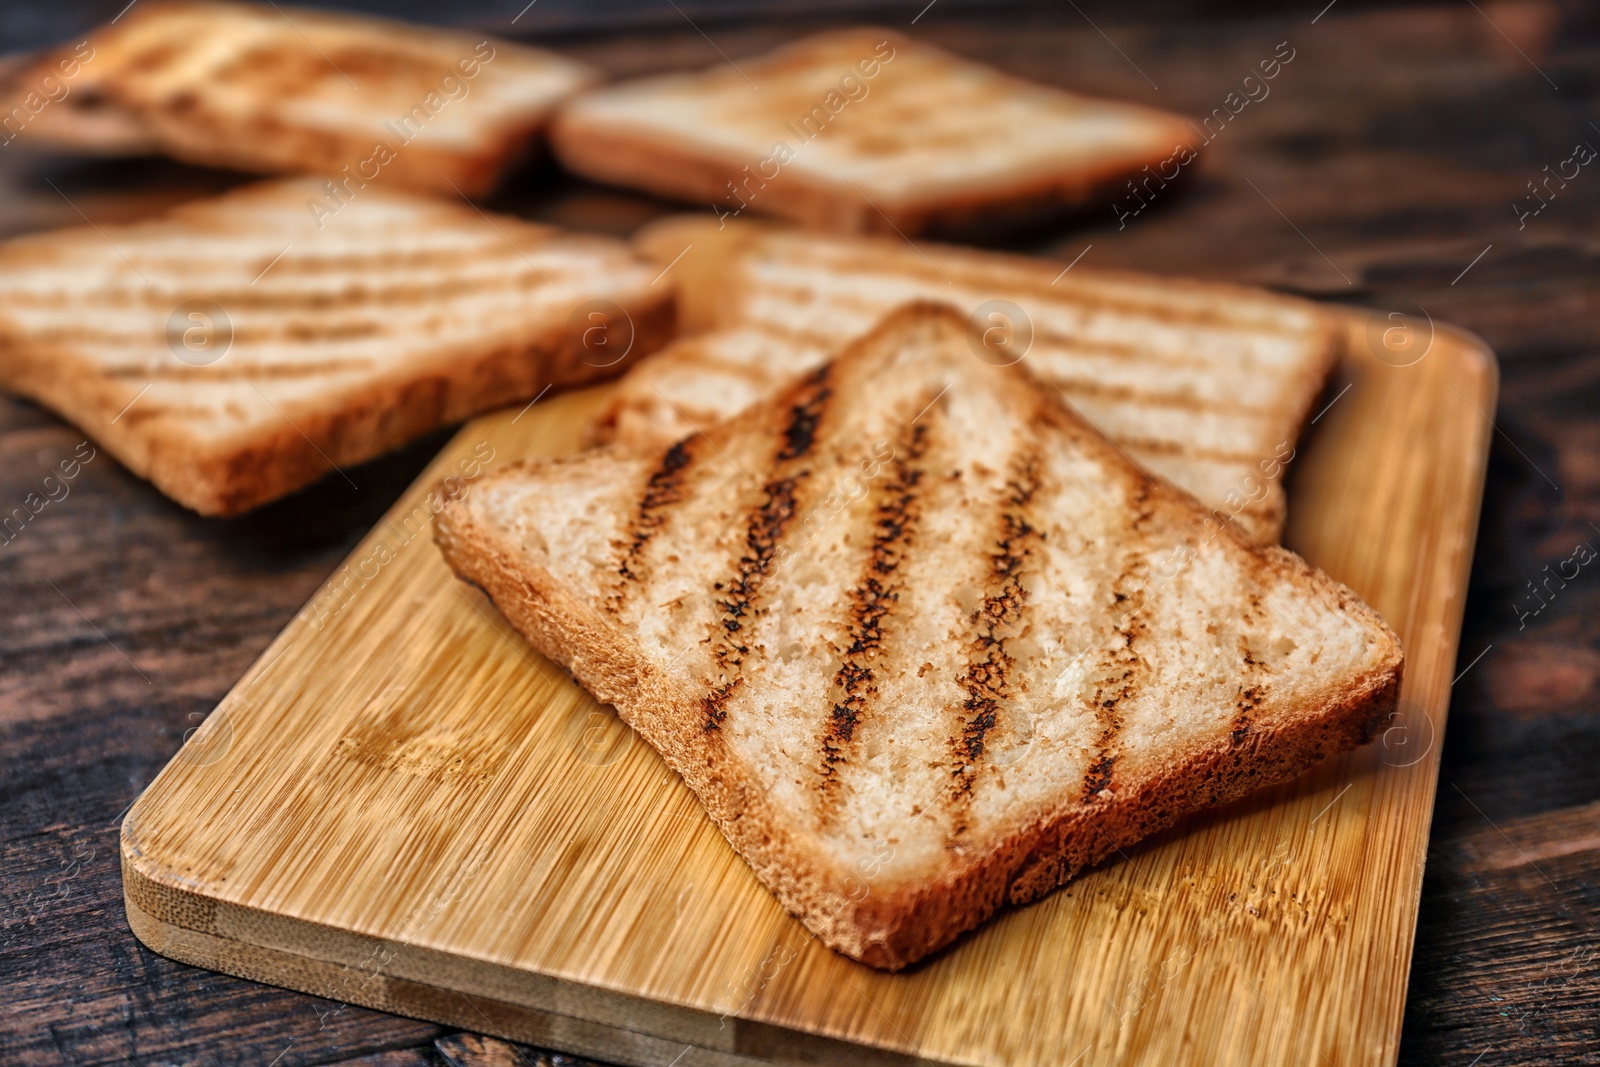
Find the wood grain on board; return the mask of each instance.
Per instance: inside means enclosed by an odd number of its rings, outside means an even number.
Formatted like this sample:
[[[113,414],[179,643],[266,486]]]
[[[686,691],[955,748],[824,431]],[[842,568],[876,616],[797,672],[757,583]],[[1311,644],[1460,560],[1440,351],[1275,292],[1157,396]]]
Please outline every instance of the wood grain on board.
[[[467,493],[488,462],[570,449],[598,394],[575,394],[471,422],[282,633],[127,814],[121,839],[129,923],[146,944],[178,959],[308,992],[628,1063],[761,1063],[929,1061],[944,1064],[1057,1064],[1063,1049],[1097,1049],[1126,1063],[1314,1061],[1388,1065],[1396,1054],[1438,755],[1459,630],[1495,396],[1494,360],[1473,338],[1442,326],[1394,354],[1379,344],[1386,323],[1352,311],[1340,381],[1302,450],[1291,493],[1290,545],[1361,593],[1398,629],[1409,653],[1401,708],[1379,741],[1301,778],[1180,826],[1030,907],[1013,910],[907,974],[887,975],[830,952],[781,909],[650,748],[523,642],[483,597],[453,579],[429,539],[430,495],[446,477]]]

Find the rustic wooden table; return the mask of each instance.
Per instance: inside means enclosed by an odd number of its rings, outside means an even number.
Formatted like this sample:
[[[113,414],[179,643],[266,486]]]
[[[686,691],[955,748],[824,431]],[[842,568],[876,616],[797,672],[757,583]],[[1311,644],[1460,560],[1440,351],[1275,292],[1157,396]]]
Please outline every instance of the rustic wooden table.
[[[932,7],[908,31],[1047,82],[1149,102],[1198,116],[1219,108],[1262,58],[1293,50],[1266,98],[1247,104],[1205,151],[1194,179],[1119,227],[1109,204],[1017,246],[1091,264],[1245,280],[1401,313],[1422,329],[1429,317],[1474,329],[1500,353],[1503,385],[1481,529],[1448,735],[1406,740],[1444,751],[1400,1060],[1404,1063],[1600,1063],[1600,566],[1575,564],[1600,546],[1600,253],[1589,236],[1600,219],[1600,176],[1571,163],[1576,144],[1600,145],[1594,100],[1600,80],[1600,16],[1550,2],[1487,2],[1389,9],[1317,2],[1293,13],[1193,22],[1077,11],[1048,16]],[[125,927],[115,841],[120,813],[446,438],[441,433],[360,470],[357,489],[333,480],[241,519],[212,522],[184,512],[102,455],[0,551],[0,751],[4,751],[0,903],[0,1060],[24,1064],[485,1064],[577,1061],[177,965],[144,949]],[[128,217],[239,179],[158,162],[84,164],[32,152],[21,138],[0,153],[0,233]],[[759,25],[683,19],[646,32],[556,42],[620,75],[736,58],[818,26],[792,21]],[[539,172],[500,197],[497,206],[576,227],[625,233],[667,206]],[[0,511],[20,504],[83,439],[75,429],[30,404],[0,399]],[[876,17],[909,24],[921,2]]]

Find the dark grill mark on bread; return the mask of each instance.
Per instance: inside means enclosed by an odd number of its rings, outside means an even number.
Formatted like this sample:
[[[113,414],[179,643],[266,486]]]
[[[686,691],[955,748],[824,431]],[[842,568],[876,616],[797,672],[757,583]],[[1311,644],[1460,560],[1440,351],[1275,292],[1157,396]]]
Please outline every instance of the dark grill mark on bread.
[[[683,500],[684,471],[690,463],[689,438],[685,438],[667,449],[657,467],[646,481],[644,492],[629,526],[617,572],[620,580],[607,602],[607,608],[613,613],[619,612],[631,586],[642,583],[644,575],[642,553],[655,534],[666,522],[670,513],[666,510]]]
[[[1194,397],[1185,393],[1172,393],[1120,385],[1113,385],[1086,379],[1052,375],[1052,382],[1068,399],[1079,398],[1098,400],[1105,404],[1144,405],[1176,409],[1196,414],[1223,412],[1233,415],[1258,416],[1272,413],[1273,409],[1240,402],[1234,399],[1217,400]]]
[[[1201,447],[1182,441],[1122,435],[1117,438],[1117,443],[1125,452],[1177,456],[1192,460],[1211,462],[1233,466],[1244,464],[1252,465],[1267,457],[1253,455],[1249,453]]]
[[[1017,627],[1028,595],[1021,576],[1042,533],[1031,518],[1030,506],[1041,484],[1044,463],[1036,446],[1027,446],[1014,459],[1001,497],[996,550],[989,555],[984,598],[968,622],[973,636],[969,642],[968,665],[957,682],[966,692],[959,736],[954,738],[953,837],[965,831],[964,809],[970,800],[988,734],[997,723],[1003,704],[1014,695],[1008,675],[1014,662],[1005,645]]]
[[[876,493],[872,538],[863,572],[851,594],[848,631],[849,643],[834,681],[834,701],[822,737],[821,815],[827,819],[839,789],[838,767],[847,762],[859,721],[877,694],[873,662],[883,654],[883,620],[894,611],[904,580],[900,570],[921,519],[919,487],[926,471],[916,465],[928,448],[928,424],[922,421],[903,434],[892,462],[893,478]]]
[[[1113,755],[1102,754],[1091,763],[1085,779],[1085,798],[1092,798],[1110,786],[1113,769],[1118,757]]]
[[[810,472],[802,472],[797,476],[770,481],[763,489],[763,501],[750,518],[745,539],[745,551],[739,559],[735,579],[726,586],[724,598],[716,603],[722,614],[718,629],[713,634],[713,655],[721,676],[704,701],[706,731],[718,730],[724,722],[730,697],[743,681],[742,663],[749,650],[742,633],[746,618],[756,612],[755,598],[774,558],[779,539],[794,514],[796,486]]]
[[[749,649],[744,640],[745,620],[757,613],[756,597],[770,570],[777,548],[795,513],[798,486],[811,475],[809,469],[801,469],[788,476],[776,477],[788,466],[805,457],[811,449],[832,391],[828,384],[831,365],[824,365],[797,385],[790,393],[789,418],[782,435],[783,443],[774,456],[773,469],[762,490],[762,501],[747,520],[744,551],[739,559],[733,581],[716,585],[726,593],[717,603],[722,617],[712,637],[712,654],[720,675],[703,701],[705,731],[718,731],[726,718],[728,701],[743,681],[742,666]]]
[[[221,382],[228,381],[250,381],[327,376],[365,371],[372,367],[373,361],[367,358],[332,358],[323,360],[270,362],[264,361],[230,361],[225,357],[216,364],[200,366],[183,364],[173,360],[168,363],[146,364],[106,367],[105,374],[110,378],[121,380],[160,380]]]
[[[1267,667],[1254,656],[1245,632],[1240,632],[1237,641],[1242,675],[1245,679],[1235,700],[1235,713],[1231,726],[1231,739],[1236,744],[1242,742],[1250,733],[1254,725],[1255,713],[1264,693],[1260,685],[1251,684],[1252,679],[1266,682]],[[1253,589],[1247,596],[1247,606],[1240,613],[1240,624],[1243,631],[1251,630],[1262,621],[1264,605],[1261,594]]]
[[[1099,730],[1095,740],[1096,753],[1084,777],[1082,799],[1092,802],[1112,786],[1113,769],[1119,757],[1119,737],[1124,724],[1120,704],[1137,691],[1146,664],[1134,645],[1144,632],[1144,589],[1150,580],[1141,559],[1144,548],[1143,526],[1152,517],[1151,484],[1146,478],[1132,487],[1128,504],[1131,513],[1123,542],[1130,547],[1124,552],[1121,570],[1112,585],[1113,610],[1116,614],[1115,637],[1108,655],[1101,662],[1098,674],[1103,680],[1094,692],[1093,709]]]
[[[257,288],[224,289],[188,262],[179,265],[171,274],[194,272],[196,287],[206,286],[207,298],[232,311],[246,308],[283,313],[296,311],[329,312],[351,315],[351,308],[416,307],[420,302],[460,296],[478,296],[511,291],[531,294],[557,286],[569,286],[570,305],[575,306],[582,300],[583,286],[594,282],[575,273],[563,273],[560,264],[550,263],[541,269],[526,262],[488,253],[453,256],[440,252],[435,262],[419,261],[416,268],[440,272],[438,277],[410,280],[402,274],[394,281],[353,283],[345,279],[321,289],[287,287],[319,272],[308,262],[286,258],[274,266]],[[95,305],[118,308],[156,308],[165,311],[188,298],[187,291],[167,287],[170,275],[157,284],[136,289],[102,288],[93,294]],[[7,294],[7,303],[40,310],[70,310],[86,303],[82,291],[18,291]],[[371,278],[383,271],[395,272],[395,264],[365,258],[347,257],[324,265],[326,273]],[[451,261],[478,266],[491,259],[503,260],[503,268],[478,276],[450,272]],[[114,341],[140,335],[82,326],[84,338]],[[137,262],[152,272],[170,267],[166,262],[136,252]],[[294,335],[292,325],[262,328],[261,336]],[[380,333],[385,319],[368,317]]]
[[[122,72],[124,76],[135,76],[160,70],[170,65],[186,51],[184,45],[171,41],[159,41],[134,54],[123,63]]]
[[[798,459],[808,453],[814,443],[816,431],[821,419],[822,413],[832,392],[826,385],[831,365],[825,364],[806,377],[801,398],[790,407],[790,419],[784,434],[786,444],[777,457],[780,462]]]
[[[1041,297],[1055,304],[1079,303],[1087,308],[1125,313],[1172,323],[1298,336],[1298,331],[1272,315],[1258,315],[1218,300],[1184,305],[1172,300],[1139,299],[1144,294],[1130,293],[1123,288],[1069,279],[1058,285],[1049,280],[1054,268],[1037,269],[1037,262],[1014,269],[1004,264],[961,262],[960,257],[941,249],[937,265],[882,243],[844,242],[832,246],[799,238],[780,238],[763,246],[760,253],[780,271],[796,273],[812,270],[840,279],[853,276],[865,282],[887,276],[918,279],[928,285],[928,298],[948,291],[951,284],[981,291],[1003,290],[1010,293]],[[784,283],[763,278],[762,288],[782,289]]]
[[[163,404],[151,400],[142,402],[126,411],[121,420],[136,425],[163,418],[174,417],[200,420],[205,419],[216,419],[220,417],[215,409],[202,405],[176,404]]]
[[[1242,691],[1236,702],[1236,712],[1231,725],[1230,739],[1236,744],[1241,743],[1249,734],[1254,724],[1254,713],[1262,697],[1263,693],[1260,687],[1252,686]],[[1253,663],[1247,652],[1247,662]]]
[[[1147,346],[1049,329],[1035,321],[1033,339],[1036,348],[1071,358],[1106,357],[1136,359],[1141,363],[1211,371],[1238,367],[1247,357],[1242,351],[1214,358],[1203,354],[1156,353]],[[1175,324],[1225,329],[1230,332],[1263,329],[1249,324],[1192,321],[1175,315],[1153,316],[1147,305],[1108,305],[1093,296],[1076,297],[1045,285],[1040,296],[1051,306],[1096,310],[1108,306],[1145,321],[1155,317]],[[818,293],[806,282],[784,282],[765,277],[751,287],[751,291],[775,303],[781,301],[796,309],[814,309],[819,301]],[[778,335],[813,344],[837,342],[836,327],[813,330],[785,325],[785,321],[748,309],[738,320]],[[847,293],[831,292],[824,298],[828,306],[854,312],[870,320],[883,314],[882,299],[865,294],[866,286],[884,275],[863,275],[861,290]],[[970,293],[947,296],[948,284],[935,276],[924,296],[978,302]],[[996,289],[993,277],[972,289],[981,293]],[[1244,362],[1270,372],[1276,369],[1274,362]],[[904,264],[889,269],[890,276],[906,273]],[[1006,286],[1007,292],[1021,292],[1017,286]]]

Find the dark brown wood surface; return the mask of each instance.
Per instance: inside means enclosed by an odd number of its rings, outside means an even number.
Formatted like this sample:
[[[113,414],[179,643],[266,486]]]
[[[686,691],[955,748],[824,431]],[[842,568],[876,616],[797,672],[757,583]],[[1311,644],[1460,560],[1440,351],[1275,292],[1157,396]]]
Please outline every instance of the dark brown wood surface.
[[[1600,1063],[1600,561],[1575,565],[1600,537],[1600,160],[1545,188],[1539,213],[1526,185],[1563,170],[1580,142],[1600,148],[1600,19],[1574,4],[1470,2],[1406,8],[1335,6],[1201,21],[1118,14],[1107,4],[1047,15],[931,10],[878,13],[879,20],[1041,80],[1207,115],[1285,41],[1294,54],[1262,98],[1234,115],[1187,177],[1120,228],[1109,203],[1049,231],[1013,237],[1009,245],[1091,264],[1252,281],[1398,313],[1422,331],[1430,316],[1476,330],[1499,352],[1503,381],[1495,442],[1447,736],[1389,739],[1444,751],[1400,1060],[1408,1064]],[[0,853],[0,1062],[27,1064],[520,1064],[578,1062],[186,967],[151,954],[128,933],[122,911],[115,831],[122,811],[446,438],[441,434],[335,480],[236,520],[203,520],[180,509],[100,453],[10,541],[0,540]],[[0,232],[129,218],[239,179],[156,161],[87,164],[35,152],[23,138],[0,149]],[[739,58],[821,24],[689,24],[674,28],[555,42],[621,75]],[[532,170],[495,199],[498,207],[586,229],[625,233],[668,206]],[[38,407],[0,398],[0,513],[20,505],[85,437]]]

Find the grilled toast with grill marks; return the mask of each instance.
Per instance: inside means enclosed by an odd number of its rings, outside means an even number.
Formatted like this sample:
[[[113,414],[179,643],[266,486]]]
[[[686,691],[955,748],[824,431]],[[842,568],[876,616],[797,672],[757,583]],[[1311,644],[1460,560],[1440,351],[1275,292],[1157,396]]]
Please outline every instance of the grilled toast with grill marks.
[[[1276,543],[1287,512],[1281,478],[1337,352],[1337,330],[1311,303],[1242,287],[1073,268],[1054,262],[900,241],[818,236],[747,224],[721,226],[706,218],[677,218],[646,228],[634,243],[678,280],[680,324],[688,331],[711,331],[680,340],[630,373],[600,418],[595,436],[641,443],[671,440],[724,418],[815,366],[898,304],[916,298],[943,300],[973,315],[975,346],[997,324],[1012,331],[994,362],[1016,360],[1066,399],[1138,464],[1193,494],[1210,510],[1212,523],[1233,524],[1258,543]]]
[[[483,214],[469,205],[368,189],[321,223],[306,208],[322,182],[303,178],[262,183],[182,206],[155,220],[28,235],[0,245],[0,387],[35,399],[71,420],[125,464],[179,502],[208,516],[236,514],[482,410],[531,399],[542,390],[613,376],[672,335],[672,284],[620,242]]]
[[[99,153],[159,150],[185,161],[254,172],[307,172],[339,177],[349,191],[370,182],[449,195],[486,195],[508,167],[525,154],[561,99],[600,80],[597,72],[580,63],[544,51],[478,36],[360,16],[282,6],[183,0],[145,1],[89,36],[85,48],[50,51],[12,75],[12,85],[31,86],[69,60],[75,64],[64,95],[26,123],[29,140]]]
[[[1177,116],[1132,104],[1088,98],[1024,80],[883,29],[860,28],[811,36],[759,57],[602,88],[575,98],[562,108],[551,129],[552,146],[566,167],[592,178],[698,202],[787,217],[813,228],[842,232],[921,233],[1010,229],[1086,203],[1147,166],[1155,168],[1193,140],[1193,130]]]
[[[939,948],[1004,905],[1034,900],[1078,871],[1191,811],[1298,774],[1318,759],[1364,742],[1395,702],[1403,660],[1395,634],[1349,590],[1281,548],[1253,548],[1226,531],[1208,537],[1192,499],[1141,472],[1051,392],[1036,388],[1018,368],[990,368],[971,355],[962,316],[940,305],[911,305],[813,373],[726,423],[654,451],[610,446],[569,458],[525,461],[488,477],[438,515],[434,536],[457,574],[483,589],[538,650],[560,663],[663,753],[767,887],[827,945],[876,967],[900,968]]]

